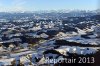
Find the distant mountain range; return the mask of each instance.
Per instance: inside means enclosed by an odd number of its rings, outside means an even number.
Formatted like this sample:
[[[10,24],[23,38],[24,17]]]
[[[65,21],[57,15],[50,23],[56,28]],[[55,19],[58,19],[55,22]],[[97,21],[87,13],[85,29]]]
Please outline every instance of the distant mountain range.
[[[49,10],[41,10],[41,11],[20,11],[21,12],[17,11],[17,12],[0,12],[0,19],[13,19],[13,18],[18,18],[19,19],[19,18],[23,18],[23,17],[36,18],[38,17],[38,18],[41,18],[44,19],[45,18],[45,19],[49,19],[50,18],[50,19],[55,19],[56,18],[56,19],[58,18],[58,19],[60,18],[60,19],[66,19],[67,17],[86,17],[86,16],[94,16],[94,15],[97,15],[100,14],[100,10],[99,9],[97,10],[90,11],[89,9],[87,12],[86,10],[51,10],[49,11]],[[18,17],[20,17],[18,18]]]
[[[5,12],[7,11],[3,12],[0,12],[1,13],[91,13],[89,12],[94,13],[95,13],[99,12],[100,14],[100,9],[94,10],[68,10],[63,9],[59,10],[45,10],[33,11],[15,11]]]

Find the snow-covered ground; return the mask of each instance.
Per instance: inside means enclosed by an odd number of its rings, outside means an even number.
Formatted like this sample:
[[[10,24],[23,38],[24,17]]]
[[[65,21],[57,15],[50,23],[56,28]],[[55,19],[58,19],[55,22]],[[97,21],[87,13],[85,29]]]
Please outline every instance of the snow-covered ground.
[[[65,37],[58,38],[61,39],[66,40],[71,42],[75,42],[85,44],[98,45],[100,44],[100,39],[98,38],[93,38],[87,39],[83,38],[79,35],[75,35],[77,36]]]
[[[9,58],[7,59],[0,59],[0,66],[7,66],[10,65],[8,66],[12,65],[11,62],[12,62],[16,59],[14,58]]]
[[[76,42],[84,44],[92,44],[96,45],[100,44],[100,40],[99,42],[100,39],[96,38],[92,38],[88,39],[83,38],[79,35],[75,34],[77,33],[72,33],[75,35],[72,36],[67,33],[68,34],[61,33],[59,33],[64,35],[60,35],[62,37],[56,37],[59,36],[58,34],[57,36],[51,39],[41,43],[37,45],[37,47],[32,48],[34,49],[29,50],[29,49],[25,47],[26,48],[19,51],[21,52],[15,53],[10,53],[10,57],[15,59],[16,60],[16,64],[20,63],[19,62],[20,59],[20,62],[24,64],[24,65],[28,65],[27,66],[31,63],[31,65],[34,65],[41,64],[45,63],[45,58],[43,54],[43,52],[47,51],[48,50],[52,50],[52,49],[59,52],[60,53],[66,56],[68,56],[67,52],[68,54],[68,52],[71,53],[75,53],[80,55],[93,54],[97,52],[98,50],[99,49],[100,49],[99,47],[85,47],[71,46],[61,46],[58,48],[54,49],[55,46],[57,46],[53,43],[55,43],[55,39],[58,38],[59,38],[59,41],[61,39],[66,40],[72,42]],[[10,64],[12,60],[10,61],[6,59],[6,62],[2,60],[4,60],[5,59],[1,59],[0,62],[0,64],[8,64],[9,65]],[[47,57],[53,56],[52,57],[54,58],[59,55],[55,54],[49,53],[44,55]],[[33,59],[31,60],[28,58],[26,57],[29,56]],[[37,63],[35,60],[37,59],[35,58],[40,59]],[[0,49],[3,50],[2,46]]]
[[[88,47],[84,47],[72,46],[62,46],[57,49],[54,50],[60,51],[59,52],[67,55],[67,52],[71,53],[75,53],[83,55],[90,54],[94,53],[93,54],[97,52],[98,50],[98,48]]]

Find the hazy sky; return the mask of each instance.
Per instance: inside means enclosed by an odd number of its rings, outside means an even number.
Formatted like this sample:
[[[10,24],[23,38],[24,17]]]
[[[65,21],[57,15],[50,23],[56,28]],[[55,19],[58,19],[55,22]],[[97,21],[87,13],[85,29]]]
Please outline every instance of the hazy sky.
[[[67,9],[65,10],[70,9],[72,10],[73,9],[80,9],[85,10],[83,9],[88,10],[94,10],[98,8],[98,0],[0,0],[0,11],[30,11],[45,10],[56,10]]]

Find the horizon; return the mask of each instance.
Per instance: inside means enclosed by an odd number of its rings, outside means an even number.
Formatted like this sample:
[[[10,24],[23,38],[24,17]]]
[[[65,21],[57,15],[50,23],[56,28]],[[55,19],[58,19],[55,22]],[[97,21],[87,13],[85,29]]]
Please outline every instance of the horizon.
[[[99,0],[58,0],[60,1],[56,0],[41,0],[43,1],[35,0],[0,0],[0,12],[10,12],[14,11],[12,12],[20,11],[18,12],[23,11],[45,11],[43,10],[47,11],[46,10],[48,11],[53,10],[57,11],[58,10],[96,10],[100,8],[98,6],[100,5],[98,5],[99,3],[98,4]]]

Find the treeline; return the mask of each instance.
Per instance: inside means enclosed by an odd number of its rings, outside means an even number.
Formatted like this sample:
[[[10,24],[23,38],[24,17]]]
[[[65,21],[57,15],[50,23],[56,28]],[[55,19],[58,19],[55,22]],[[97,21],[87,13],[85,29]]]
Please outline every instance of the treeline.
[[[55,45],[60,45],[61,46],[65,45],[70,46],[74,46],[87,47],[100,47],[100,45],[87,44],[84,44],[75,42],[71,42],[64,40],[56,40],[55,43]]]

